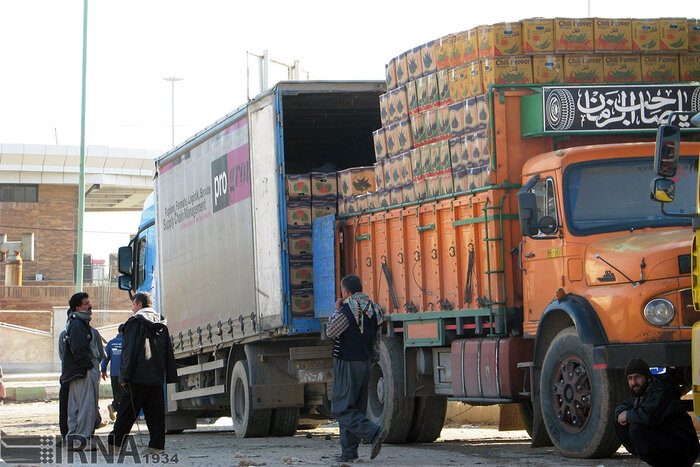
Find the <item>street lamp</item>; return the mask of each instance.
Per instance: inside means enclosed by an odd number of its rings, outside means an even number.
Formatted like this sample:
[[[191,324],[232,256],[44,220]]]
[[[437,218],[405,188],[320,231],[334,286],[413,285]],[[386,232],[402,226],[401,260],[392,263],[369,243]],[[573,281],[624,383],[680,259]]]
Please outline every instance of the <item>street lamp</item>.
[[[171,83],[171,116],[172,138],[172,147],[174,147],[174,139],[175,141],[174,134],[175,130],[174,119],[174,86],[175,82],[183,80],[183,78],[179,78],[174,76],[163,78],[163,79]]]

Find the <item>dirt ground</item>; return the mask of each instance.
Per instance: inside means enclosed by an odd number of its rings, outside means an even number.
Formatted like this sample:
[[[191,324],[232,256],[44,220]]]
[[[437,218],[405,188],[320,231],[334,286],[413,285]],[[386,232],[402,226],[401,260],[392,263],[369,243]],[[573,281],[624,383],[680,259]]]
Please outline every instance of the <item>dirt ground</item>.
[[[197,429],[177,435],[167,435],[165,456],[144,456],[139,454],[147,446],[148,436],[145,421],[140,422],[141,438],[135,425],[132,432],[135,441],[120,460],[112,459],[97,451],[82,459],[78,457],[69,458],[67,451],[52,460],[63,463],[109,465],[119,461],[124,464],[145,463],[190,466],[238,466],[339,465],[332,460],[339,454],[338,428],[334,422],[311,430],[298,431],[295,437],[242,439],[237,438],[231,428],[229,418],[201,422]],[[370,445],[360,445],[361,463],[383,466],[470,466],[474,465],[487,466],[645,466],[621,448],[613,458],[593,460],[570,459],[563,457],[553,448],[530,448],[529,436],[523,431],[499,432],[495,426],[468,426],[444,428],[441,436],[435,443],[406,445],[385,445],[377,459],[369,461]],[[54,435],[58,433],[58,402],[15,403],[0,405],[0,427],[5,437],[0,448],[0,465],[2,462],[2,450],[8,435]],[[111,424],[97,431],[101,439],[105,439],[111,428]],[[107,420],[106,401],[101,401],[102,417]]]

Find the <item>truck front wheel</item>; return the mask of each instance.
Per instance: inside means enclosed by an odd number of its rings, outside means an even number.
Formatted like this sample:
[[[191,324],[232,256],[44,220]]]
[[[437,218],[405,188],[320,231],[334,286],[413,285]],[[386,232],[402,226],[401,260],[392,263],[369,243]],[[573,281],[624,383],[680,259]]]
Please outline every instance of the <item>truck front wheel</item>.
[[[571,327],[559,332],[553,340],[545,356],[542,368],[540,382],[540,399],[545,426],[555,447],[565,456],[580,458],[599,458],[609,456],[617,450],[620,445],[614,431],[614,412],[619,390],[614,377],[606,370],[593,370],[593,359],[592,346],[582,344],[575,328]]]
[[[270,427],[271,413],[271,409],[252,409],[253,401],[247,362],[243,360],[240,360],[235,363],[231,376],[230,393],[230,403],[233,428],[237,436],[243,438],[262,437],[267,435]]]

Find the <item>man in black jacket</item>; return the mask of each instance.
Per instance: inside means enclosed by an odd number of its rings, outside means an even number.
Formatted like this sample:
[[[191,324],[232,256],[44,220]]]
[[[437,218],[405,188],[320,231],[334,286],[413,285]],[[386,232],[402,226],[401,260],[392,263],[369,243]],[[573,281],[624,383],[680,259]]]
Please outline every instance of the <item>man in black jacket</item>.
[[[692,466],[697,458],[700,446],[691,417],[683,408],[680,401],[681,391],[670,371],[663,375],[652,377],[648,364],[643,359],[635,358],[628,363],[625,372],[629,386],[636,397],[625,400],[616,410],[616,433],[621,442],[630,453],[653,466],[667,466],[672,467]]]
[[[123,408],[117,412],[117,418],[113,429],[108,438],[108,443],[119,450],[131,429],[138,413],[143,409],[150,437],[149,445],[143,454],[160,454],[164,452],[165,442],[165,413],[164,382],[173,383],[177,380],[171,339],[165,321],[153,307],[153,300],[151,295],[145,292],[139,292],[134,296],[132,309],[134,314],[124,325],[120,374],[120,383],[126,388],[118,405]]]
[[[376,361],[379,332],[378,326],[382,323],[381,307],[371,301],[367,295],[362,293],[361,279],[355,275],[348,275],[341,280],[342,298],[336,302],[336,310],[326,326],[326,333],[328,337],[335,339],[333,351],[334,363],[334,375],[331,412],[338,422],[340,427],[341,455],[335,459],[339,462],[355,462],[358,458],[358,448],[361,438],[372,444],[370,459],[374,459],[379,454],[383,439],[382,428],[366,418],[371,361]]]

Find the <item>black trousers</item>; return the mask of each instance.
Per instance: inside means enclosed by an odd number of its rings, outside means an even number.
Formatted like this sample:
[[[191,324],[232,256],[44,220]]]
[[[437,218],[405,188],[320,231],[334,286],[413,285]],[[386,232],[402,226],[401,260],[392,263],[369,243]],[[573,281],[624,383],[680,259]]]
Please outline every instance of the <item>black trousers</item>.
[[[123,445],[139,413],[143,410],[150,437],[149,447],[156,449],[164,449],[165,443],[165,410],[164,389],[162,385],[155,386],[149,385],[127,384],[119,402],[120,410],[118,410],[113,430],[108,436],[108,443],[119,446]]]
[[[698,443],[688,443],[655,427],[644,426],[637,423],[630,423],[624,426],[615,422],[615,429],[619,440],[630,453],[653,467],[677,467],[692,466],[698,456]]]
[[[61,437],[64,439],[68,432],[68,407],[69,389],[70,383],[64,383],[60,384],[59,395],[59,425]]]
[[[121,385],[119,381],[119,375],[115,376],[110,376],[110,379],[113,397],[112,404],[113,409],[118,413],[120,409],[120,402],[122,397],[122,393],[126,391]]]

